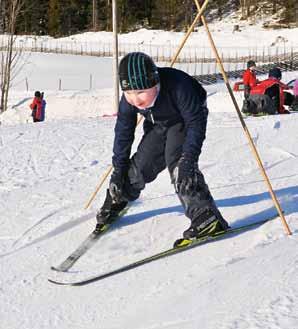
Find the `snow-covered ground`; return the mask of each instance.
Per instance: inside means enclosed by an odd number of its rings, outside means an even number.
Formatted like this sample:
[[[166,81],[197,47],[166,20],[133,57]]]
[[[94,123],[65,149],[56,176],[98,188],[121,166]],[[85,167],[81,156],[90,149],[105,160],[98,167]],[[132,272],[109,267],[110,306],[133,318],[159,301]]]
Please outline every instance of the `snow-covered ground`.
[[[104,79],[108,83],[90,91],[85,87],[61,91],[50,85],[44,87],[47,104],[47,117],[44,123],[32,124],[28,105],[39,82],[37,77],[35,88],[27,92],[20,88],[13,89],[10,95],[8,111],[0,116],[0,253],[0,310],[1,328],[16,329],[58,328],[63,329],[121,329],[125,328],[144,329],[258,329],[293,329],[298,327],[298,237],[298,187],[297,145],[298,113],[256,118],[247,118],[246,122],[293,234],[287,237],[279,218],[257,228],[230,237],[83,287],[64,287],[51,285],[46,279],[53,274],[49,266],[59,264],[86,236],[94,227],[96,211],[103,201],[106,183],[88,210],[83,209],[111,162],[115,117],[102,117],[112,113],[112,74],[104,60],[95,59]],[[219,208],[232,227],[266,218],[276,211],[224,85],[215,85],[207,88],[210,112],[206,139],[199,163]],[[189,225],[171,185],[166,171],[153,183],[148,185],[141,197],[129,210],[128,214],[74,266],[74,270],[89,273],[109,270],[170,247]],[[74,60],[73,65],[83,80],[86,57],[61,56],[49,70],[49,78],[66,69],[71,74],[69,63]],[[38,69],[49,64],[48,55],[36,55],[33,62],[37,66],[32,75],[40,76],[40,84],[48,79]],[[142,134],[142,127],[137,128],[135,147]],[[298,76],[298,72],[285,75],[285,81]],[[241,103],[241,94],[236,94],[237,100]]]

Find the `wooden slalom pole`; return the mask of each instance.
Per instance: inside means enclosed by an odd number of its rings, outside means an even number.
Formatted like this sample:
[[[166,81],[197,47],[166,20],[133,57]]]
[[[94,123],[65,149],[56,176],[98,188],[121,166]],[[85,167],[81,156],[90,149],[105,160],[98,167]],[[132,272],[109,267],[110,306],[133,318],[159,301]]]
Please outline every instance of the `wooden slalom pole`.
[[[106,179],[109,175],[111,172],[113,168],[113,167],[114,166],[110,165],[103,176],[95,191],[94,192],[88,202],[85,206],[84,209],[88,209],[93,200],[98,192],[102,186]]]
[[[243,128],[247,137],[253,153],[256,159],[260,169],[262,175],[268,187],[271,197],[279,215],[282,223],[287,234],[290,235],[292,234],[285,218],[283,212],[275,194],[269,179],[267,175],[260,157],[252,139],[249,131],[245,122],[243,118],[237,102],[234,95],[220,57],[218,53],[217,49],[204,16],[201,17],[202,22],[206,30],[210,43],[218,64],[228,90]],[[199,11],[201,13],[201,8],[198,2],[198,0],[194,0]]]
[[[179,55],[186,41],[197,23],[201,17],[209,1],[210,0],[205,0],[205,1],[201,9],[200,9],[187,33],[183,39],[180,46],[170,64],[171,68],[172,67]],[[92,195],[84,208],[84,209],[88,209],[93,200],[107,178],[111,172],[114,166],[110,165],[105,173],[102,177],[96,189]],[[143,119],[144,118],[140,117],[137,123],[137,127]]]
[[[96,189],[85,206],[84,208],[85,210],[89,208],[90,205],[101,188],[105,181],[112,171],[113,167],[111,164],[108,168],[102,177]],[[137,124],[137,127],[142,120],[142,117],[139,117]]]

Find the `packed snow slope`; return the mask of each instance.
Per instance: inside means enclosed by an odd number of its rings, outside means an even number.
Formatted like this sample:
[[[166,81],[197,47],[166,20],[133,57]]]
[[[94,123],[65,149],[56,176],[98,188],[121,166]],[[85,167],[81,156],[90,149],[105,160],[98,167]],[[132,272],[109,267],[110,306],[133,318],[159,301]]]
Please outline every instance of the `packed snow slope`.
[[[297,277],[298,263],[297,233],[298,193],[297,140],[298,118],[296,114],[291,115],[250,118],[246,120],[293,234],[287,237],[278,219],[255,229],[183,253],[82,288],[54,286],[47,281],[50,266],[58,264],[82,241],[95,225],[95,212],[103,201],[105,186],[100,192],[89,210],[83,208],[111,162],[114,118],[79,118],[55,120],[42,123],[1,126],[0,145],[1,150],[0,167],[1,176],[0,185],[0,229],[1,327],[13,329],[22,328],[34,329],[47,328],[102,328],[106,329],[127,328],[145,329],[162,328],[179,329],[208,328],[274,328],[283,329],[296,328],[298,324],[298,281]],[[210,109],[207,137],[199,163],[219,207],[232,227],[263,219],[276,212],[251,152],[237,117],[233,112],[214,112]],[[90,251],[75,265],[74,270],[88,274],[112,269],[170,247],[189,225],[171,185],[166,171],[144,191],[125,217]],[[136,143],[140,138],[142,130],[139,126],[136,136]],[[212,102],[221,102],[221,97],[215,94]]]
[[[298,113],[245,119],[293,235],[287,236],[279,219],[258,227],[118,275],[83,287],[60,287],[47,282],[47,278],[56,275],[49,268],[64,260],[95,227],[95,213],[103,202],[107,181],[88,210],[83,209],[111,162],[115,117],[102,117],[113,114],[111,72],[107,67],[108,61],[96,59],[96,67],[90,58],[36,54],[32,59],[32,78],[35,84],[28,92],[22,88],[13,88],[10,94],[8,111],[0,116],[0,310],[1,328],[14,329],[128,329],[298,329],[298,220],[298,148],[297,143]],[[199,163],[218,206],[232,227],[265,219],[276,211],[230,99],[223,85],[216,85],[207,88],[210,113],[206,138]],[[74,267],[69,275],[89,275],[96,272],[105,272],[171,247],[173,243],[189,225],[165,170],[153,183],[149,184],[127,213]],[[33,124],[28,106],[35,89],[45,91],[47,105],[45,122]],[[75,75],[82,81],[82,87],[59,91],[52,85],[54,77],[59,77],[62,71],[72,82]],[[100,71],[103,84],[88,92],[85,64]],[[143,133],[141,125],[136,132],[134,150]],[[295,72],[285,76],[285,82],[297,76]],[[242,104],[242,95],[236,94],[237,101]],[[256,30],[248,36],[253,38]]]

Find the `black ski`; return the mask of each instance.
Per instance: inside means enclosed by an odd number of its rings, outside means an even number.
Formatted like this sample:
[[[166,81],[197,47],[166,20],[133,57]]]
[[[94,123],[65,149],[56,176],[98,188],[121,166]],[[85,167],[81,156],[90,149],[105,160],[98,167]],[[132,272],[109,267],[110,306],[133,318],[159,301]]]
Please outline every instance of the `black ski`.
[[[112,219],[111,223],[110,223],[103,226],[100,231],[94,231],[88,235],[86,239],[78,246],[76,250],[69,255],[62,263],[57,266],[52,266],[51,269],[52,270],[60,272],[65,272],[69,270],[78,260],[78,259],[86,253],[99,239],[102,235],[108,231],[112,224],[125,214],[128,210],[128,206],[126,208],[122,210],[118,216]]]
[[[231,228],[225,231],[219,232],[214,235],[201,237],[193,240],[179,239],[174,243],[174,247],[156,254],[113,270],[100,274],[91,276],[87,278],[75,281],[65,281],[57,279],[58,280],[49,278],[48,281],[55,284],[62,285],[66,285],[79,286],[84,285],[110,277],[120,273],[122,273],[135,268],[154,261],[182,252],[201,245],[224,238],[229,235],[250,229],[261,225],[271,220],[275,219],[277,215],[271,217],[264,220],[260,221],[234,228]]]

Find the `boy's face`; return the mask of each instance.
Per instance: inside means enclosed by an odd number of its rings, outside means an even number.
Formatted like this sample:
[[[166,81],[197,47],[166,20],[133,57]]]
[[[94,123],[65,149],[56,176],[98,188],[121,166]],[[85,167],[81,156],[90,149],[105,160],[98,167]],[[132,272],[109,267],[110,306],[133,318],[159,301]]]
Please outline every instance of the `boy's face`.
[[[124,91],[124,95],[128,103],[142,110],[147,108],[152,104],[158,93],[157,86],[148,89],[140,90],[132,90]]]

